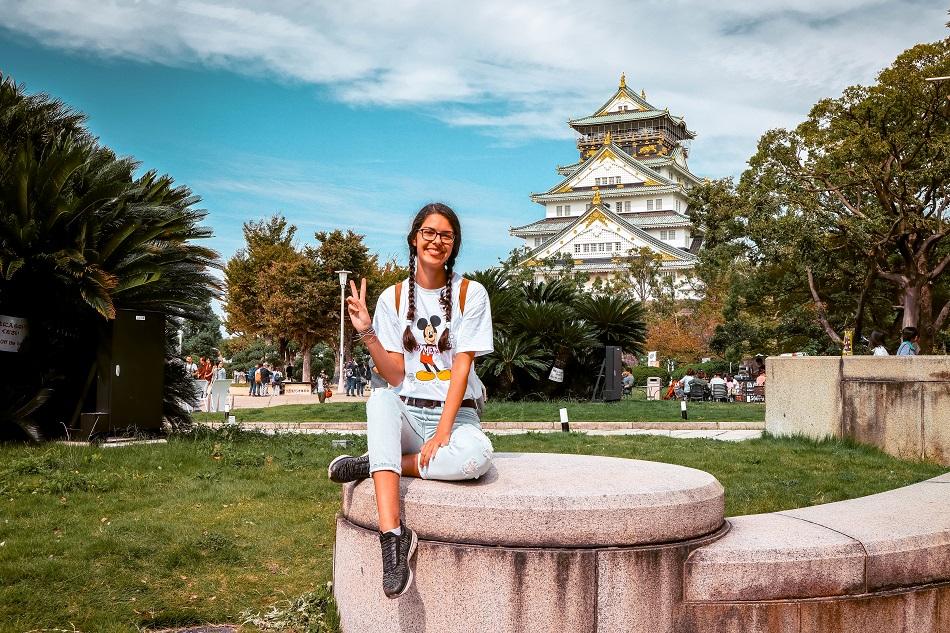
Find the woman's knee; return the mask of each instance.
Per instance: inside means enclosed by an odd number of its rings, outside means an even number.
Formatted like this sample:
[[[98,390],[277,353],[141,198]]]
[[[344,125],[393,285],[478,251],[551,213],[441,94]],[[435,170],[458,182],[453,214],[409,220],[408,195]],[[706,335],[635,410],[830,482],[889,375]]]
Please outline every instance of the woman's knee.
[[[480,431],[473,429],[469,431],[463,432],[463,436],[459,438],[458,465],[460,479],[476,479],[482,476],[491,468],[493,451],[491,444],[487,437]]]

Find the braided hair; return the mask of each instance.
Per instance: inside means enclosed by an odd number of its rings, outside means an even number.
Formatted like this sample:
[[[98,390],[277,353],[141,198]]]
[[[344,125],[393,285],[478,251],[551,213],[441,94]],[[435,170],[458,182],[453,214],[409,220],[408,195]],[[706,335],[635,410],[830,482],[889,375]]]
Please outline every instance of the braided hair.
[[[453,210],[445,204],[439,203],[431,203],[426,205],[418,212],[413,221],[407,239],[409,250],[408,307],[406,328],[403,334],[403,346],[406,351],[412,352],[418,349],[419,345],[412,331],[412,324],[415,320],[415,278],[416,256],[415,238],[424,221],[428,216],[436,213],[446,218],[452,227],[455,237],[450,255],[445,264],[447,279],[446,284],[440,295],[439,301],[445,317],[446,326],[438,342],[438,349],[443,352],[451,348],[449,332],[452,318],[452,280],[454,264],[461,245],[461,229],[459,219]]]

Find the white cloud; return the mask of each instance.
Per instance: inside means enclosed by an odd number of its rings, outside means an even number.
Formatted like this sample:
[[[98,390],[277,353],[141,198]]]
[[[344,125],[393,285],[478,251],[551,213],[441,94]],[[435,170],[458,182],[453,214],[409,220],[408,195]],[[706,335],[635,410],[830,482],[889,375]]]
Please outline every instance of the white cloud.
[[[325,85],[340,101],[357,106],[386,106],[420,109],[452,125],[475,127],[510,142],[533,138],[571,138],[566,119],[588,114],[608,96],[622,70],[632,86],[645,87],[652,102],[684,115],[699,134],[693,156],[720,154],[726,162],[711,167],[710,176],[737,172],[742,166],[725,156],[742,155],[719,146],[725,139],[749,153],[764,129],[795,124],[819,97],[836,95],[847,84],[868,82],[902,50],[916,43],[944,37],[945,7],[934,0],[776,0],[768,2],[730,0],[714,3],[660,0],[522,1],[509,0],[361,3],[246,0],[228,3],[211,0],[111,0],[92,7],[84,0],[0,0],[0,25],[31,36],[49,46],[172,65],[201,64],[289,81]]]

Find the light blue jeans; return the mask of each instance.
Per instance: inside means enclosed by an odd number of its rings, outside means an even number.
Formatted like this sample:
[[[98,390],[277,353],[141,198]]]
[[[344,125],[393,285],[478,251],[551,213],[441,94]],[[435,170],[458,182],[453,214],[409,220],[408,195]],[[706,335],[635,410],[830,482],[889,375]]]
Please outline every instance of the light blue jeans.
[[[401,473],[401,455],[418,453],[425,442],[435,434],[443,408],[424,408],[407,406],[393,391],[386,389],[375,389],[367,402],[367,430],[370,465],[370,472],[385,470]],[[423,479],[458,480],[477,479],[490,469],[493,450],[490,441],[480,428],[480,423],[476,410],[469,408],[460,408],[452,429],[449,444],[439,449],[426,468],[419,470]]]

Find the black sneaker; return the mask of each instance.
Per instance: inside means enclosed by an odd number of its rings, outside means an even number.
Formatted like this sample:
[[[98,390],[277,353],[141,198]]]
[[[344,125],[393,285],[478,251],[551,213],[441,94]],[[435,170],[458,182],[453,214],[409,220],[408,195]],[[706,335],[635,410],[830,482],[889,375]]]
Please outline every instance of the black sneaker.
[[[417,536],[415,532],[400,523],[401,532],[398,536],[390,532],[379,534],[382,553],[383,571],[383,587],[385,595],[389,598],[395,598],[405,593],[412,584],[413,574],[410,564],[410,560],[415,554],[417,543]]]
[[[328,476],[330,480],[336,483],[344,483],[361,480],[370,477],[370,467],[368,453],[358,457],[354,457],[347,455],[341,455],[332,460],[328,467]]]

